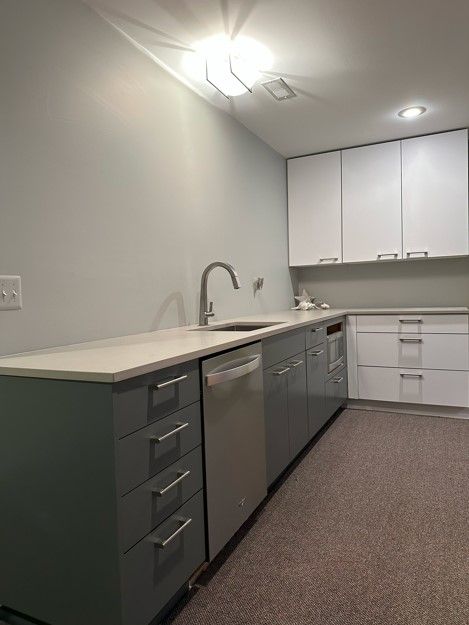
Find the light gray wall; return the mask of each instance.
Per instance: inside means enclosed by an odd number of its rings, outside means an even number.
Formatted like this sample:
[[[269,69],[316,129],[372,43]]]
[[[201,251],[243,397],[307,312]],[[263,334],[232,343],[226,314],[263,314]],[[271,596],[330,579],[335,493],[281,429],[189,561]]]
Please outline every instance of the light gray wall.
[[[282,309],[291,304],[292,291],[287,258],[285,160],[228,115],[214,108],[164,71],[135,48],[89,8],[76,0],[2,0],[0,6],[1,76],[0,119],[0,274],[22,274],[24,310],[0,313],[0,354],[186,324],[196,321],[200,275],[205,265],[216,259],[232,262],[238,270],[244,288],[234,292],[227,274],[217,269],[208,287],[218,318]],[[257,276],[265,277],[264,291],[254,298],[251,282]]]
[[[399,262],[385,262],[381,263],[334,266],[315,268],[305,268],[294,270],[295,279],[298,280],[298,289],[306,288],[310,294],[326,301],[334,307],[352,307],[363,306],[367,307],[418,306],[469,306],[469,258],[456,258],[452,259],[433,259]]]

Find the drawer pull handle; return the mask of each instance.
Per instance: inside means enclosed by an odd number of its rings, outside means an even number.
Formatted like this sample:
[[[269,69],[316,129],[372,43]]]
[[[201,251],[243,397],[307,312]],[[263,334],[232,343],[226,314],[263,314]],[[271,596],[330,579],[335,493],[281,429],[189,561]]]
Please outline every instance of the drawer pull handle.
[[[404,373],[400,373],[400,376],[403,378],[423,378],[423,374],[416,374]]]
[[[303,364],[303,360],[295,360],[297,361],[292,361],[288,363],[289,366],[293,368],[295,368]]]
[[[399,341],[405,343],[422,343],[424,339],[420,338],[399,338]]]
[[[166,434],[165,434],[161,436],[151,436],[150,439],[157,443],[161,443],[162,442],[168,438],[178,433],[189,426],[189,423],[175,423],[177,427]]]
[[[182,518],[178,518],[177,521],[181,524],[176,531],[171,534],[168,538],[163,540],[159,537],[149,536],[148,540],[154,543],[157,548],[163,549],[171,542],[192,523],[192,518],[188,518],[186,519]]]
[[[377,256],[380,261],[382,258],[390,256],[391,257],[396,258],[398,257],[398,253],[381,253],[377,254]]]
[[[187,379],[189,375],[183,375],[173,379],[154,385],[152,389],[157,390],[164,388],[165,388],[174,384],[177,384]]]
[[[273,375],[278,376],[280,376],[286,374],[289,370],[290,372],[290,367],[285,367],[285,368],[278,370],[273,371]]]
[[[403,324],[424,323],[422,319],[399,319],[399,322]]]
[[[334,261],[332,262],[338,261],[338,257],[326,257],[322,258],[319,258],[319,262],[328,261]]]
[[[313,356],[318,356],[324,353],[324,350],[318,350],[316,351],[312,351],[307,354]]]
[[[335,378],[331,380],[332,382],[337,384],[343,381],[344,378],[342,377],[338,377],[340,378]]]
[[[188,471],[178,471],[178,477],[172,482],[167,486],[161,489],[152,489],[152,492],[159,496],[163,496],[170,490],[178,484],[183,480],[190,475],[191,471],[187,470]]]
[[[423,257],[428,258],[429,252],[427,251],[411,251],[406,253],[407,257],[408,258],[409,258],[413,255],[419,254],[425,256]]]
[[[324,327],[317,327],[319,328],[315,328],[311,329],[311,332],[314,333],[319,332],[324,330]]]

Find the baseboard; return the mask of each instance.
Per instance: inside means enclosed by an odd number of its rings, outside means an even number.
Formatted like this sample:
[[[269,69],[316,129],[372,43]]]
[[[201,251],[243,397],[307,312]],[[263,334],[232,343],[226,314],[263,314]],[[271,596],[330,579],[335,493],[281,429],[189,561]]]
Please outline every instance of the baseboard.
[[[369,410],[376,410],[386,412],[402,413],[415,415],[432,416],[459,419],[469,419],[469,408],[464,408],[404,403],[353,399],[349,399],[346,406],[350,409]]]

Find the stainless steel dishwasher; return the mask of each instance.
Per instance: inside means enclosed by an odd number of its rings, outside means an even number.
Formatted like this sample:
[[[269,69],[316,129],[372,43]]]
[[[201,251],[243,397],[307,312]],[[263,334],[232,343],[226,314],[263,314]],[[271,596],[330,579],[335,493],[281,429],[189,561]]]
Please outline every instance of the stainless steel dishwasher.
[[[267,493],[266,478],[265,439],[262,363],[262,346],[260,342],[204,360],[202,364],[207,511],[209,557],[211,561],[225,545],[261,502]]]

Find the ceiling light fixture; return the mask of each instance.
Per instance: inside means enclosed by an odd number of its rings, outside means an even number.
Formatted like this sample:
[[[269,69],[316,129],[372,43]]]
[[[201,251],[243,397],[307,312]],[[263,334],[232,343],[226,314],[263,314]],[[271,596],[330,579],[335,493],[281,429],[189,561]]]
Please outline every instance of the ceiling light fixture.
[[[194,45],[195,54],[190,52],[184,60],[185,70],[189,75],[198,80],[204,79],[227,98],[251,92],[254,85],[260,77],[260,69],[267,70],[271,67],[272,58],[268,50],[256,41],[247,37],[241,36],[232,41],[227,35],[218,35],[202,41]]]
[[[408,119],[410,118],[414,118],[419,116],[426,112],[426,108],[422,106],[413,106],[404,109],[398,112],[398,116]]]

